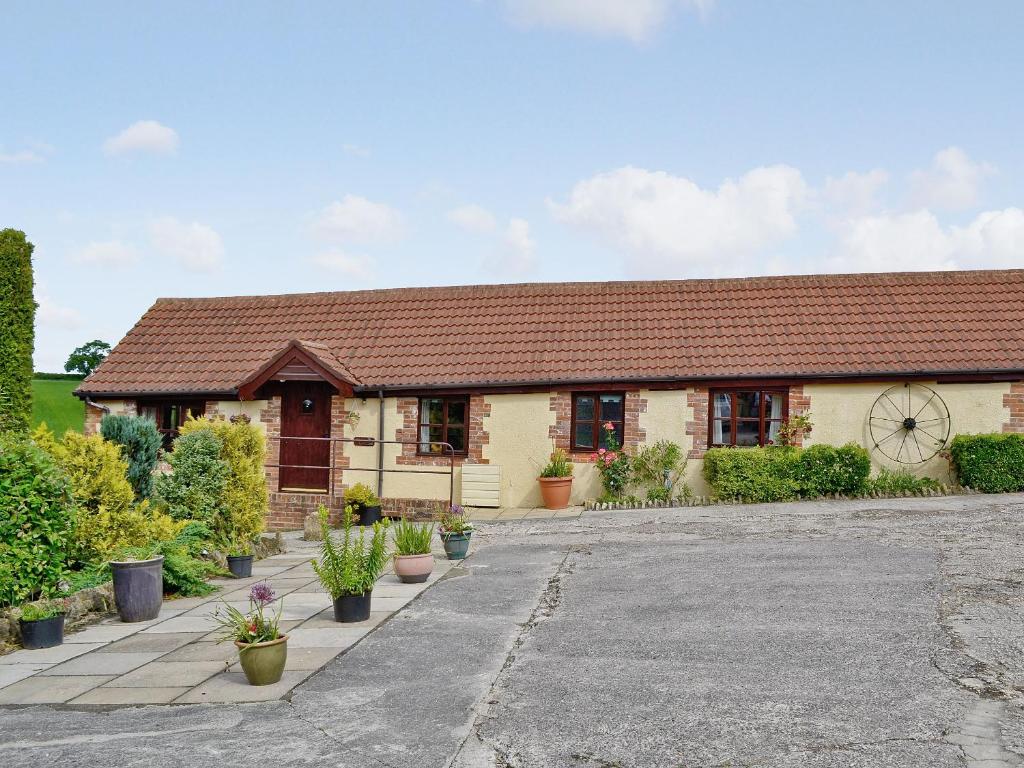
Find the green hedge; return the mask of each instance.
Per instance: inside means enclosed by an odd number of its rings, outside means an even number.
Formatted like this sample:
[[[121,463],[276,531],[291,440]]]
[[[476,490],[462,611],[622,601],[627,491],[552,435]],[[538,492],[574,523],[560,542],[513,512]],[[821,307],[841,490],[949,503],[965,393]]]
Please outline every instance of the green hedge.
[[[973,435],[956,435],[951,445],[952,460],[961,485],[983,492],[994,493],[1024,491],[1024,435],[1011,433]]]
[[[777,446],[761,448],[716,448],[708,451],[704,459],[703,472],[716,497],[751,502],[768,502],[818,497],[837,493],[846,495],[864,492],[871,466],[867,450],[851,443],[843,446],[816,445],[806,449]]]

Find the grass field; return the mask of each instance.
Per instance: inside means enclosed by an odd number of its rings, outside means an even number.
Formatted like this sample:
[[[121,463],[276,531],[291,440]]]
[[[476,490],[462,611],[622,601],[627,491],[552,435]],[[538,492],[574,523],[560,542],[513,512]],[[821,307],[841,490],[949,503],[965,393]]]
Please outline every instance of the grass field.
[[[81,433],[85,416],[84,403],[71,394],[81,380],[69,379],[32,379],[32,428],[44,421],[56,435],[61,435],[69,428]]]

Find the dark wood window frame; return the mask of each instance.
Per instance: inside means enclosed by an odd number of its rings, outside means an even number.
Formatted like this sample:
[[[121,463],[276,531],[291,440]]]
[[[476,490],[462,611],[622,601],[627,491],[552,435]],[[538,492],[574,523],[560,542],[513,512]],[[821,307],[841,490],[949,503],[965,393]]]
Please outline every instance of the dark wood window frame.
[[[625,426],[625,411],[626,397],[624,391],[588,391],[572,392],[571,400],[570,450],[582,452],[593,452],[599,449],[603,435],[603,424],[610,421],[621,428],[620,432],[624,440]],[[622,419],[601,418],[601,397],[616,396],[621,399],[622,409]],[[593,424],[594,446],[582,446],[577,444],[577,424],[589,423]],[[593,418],[579,421],[577,413],[577,402],[580,397],[590,397],[594,399]]]
[[[738,422],[758,423],[758,446],[765,446],[770,422],[775,421],[780,423],[788,420],[789,402],[789,394],[788,387],[735,387],[709,390],[708,431],[708,448],[735,446],[738,432]],[[724,394],[730,395],[730,442],[715,442],[715,421],[725,421],[725,419],[715,419],[715,402],[717,397]],[[759,415],[755,417],[739,417],[736,405],[736,396],[740,393],[758,393],[758,407]],[[781,416],[777,419],[765,418],[766,399],[765,395],[781,396],[782,400]]]
[[[441,427],[441,443],[447,443],[449,426],[463,429],[464,434],[462,450],[455,449],[453,454],[457,457],[464,457],[468,455],[470,435],[470,399],[468,395],[426,395],[418,398],[418,409],[416,435],[417,441],[421,440],[423,427]],[[429,422],[429,415],[425,413],[424,402],[430,400],[439,400],[443,401],[442,423],[438,424]],[[454,402],[464,403],[464,419],[462,423],[449,423],[449,405]],[[448,455],[446,449],[440,452],[430,450],[431,442],[417,442],[416,449],[417,455],[435,457]]]
[[[141,399],[136,402],[136,410],[139,415],[146,416],[148,411],[155,411],[157,415],[155,419],[157,430],[161,434],[164,450],[171,450],[172,443],[179,433],[178,427],[184,422],[189,413],[197,418],[205,414],[205,401],[186,398],[162,398],[160,399]],[[173,408],[177,408],[177,421],[172,416]]]

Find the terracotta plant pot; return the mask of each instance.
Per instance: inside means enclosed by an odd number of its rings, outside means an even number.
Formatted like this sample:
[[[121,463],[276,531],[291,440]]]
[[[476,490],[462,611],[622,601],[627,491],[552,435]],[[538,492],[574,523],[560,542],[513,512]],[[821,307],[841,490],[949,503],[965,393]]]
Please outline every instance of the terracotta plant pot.
[[[402,555],[394,554],[394,571],[402,583],[422,583],[426,581],[433,569],[434,565],[433,555],[429,553],[424,554]]]
[[[157,617],[161,608],[163,596],[162,566],[164,558],[161,556],[145,561],[110,562],[112,574],[116,608],[122,622],[137,622],[150,620]]]
[[[65,614],[59,614],[49,618],[31,621],[20,620],[20,631],[22,644],[25,649],[43,649],[61,645],[63,642]]]
[[[538,478],[540,486],[544,507],[548,509],[563,509],[569,506],[572,482],[572,476],[557,478]]]
[[[239,650],[239,659],[247,680],[253,686],[269,685],[279,682],[283,673],[287,657],[287,645],[288,635],[284,635],[275,640],[259,643],[248,644],[234,641]]]
[[[459,560],[464,559],[467,555],[470,541],[471,533],[456,534],[440,533],[448,560]]]
[[[335,620],[341,623],[361,622],[369,619],[371,608],[371,602],[372,590],[359,595],[343,595],[333,601]]]

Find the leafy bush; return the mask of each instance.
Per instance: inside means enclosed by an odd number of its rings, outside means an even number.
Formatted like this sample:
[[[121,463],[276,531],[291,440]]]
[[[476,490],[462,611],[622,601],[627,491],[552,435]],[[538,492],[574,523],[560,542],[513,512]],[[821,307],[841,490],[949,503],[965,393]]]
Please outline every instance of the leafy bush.
[[[215,535],[223,535],[230,529],[229,518],[225,504],[225,493],[229,472],[228,465],[220,456],[223,446],[222,442],[210,429],[198,429],[179,436],[174,442],[174,451],[167,456],[173,473],[157,477],[155,492],[158,499],[165,504],[171,517],[177,520],[194,520],[206,524]]]
[[[268,500],[264,466],[265,442],[262,432],[246,420],[229,421],[222,418],[188,419],[181,429],[181,435],[187,435],[199,430],[209,430],[222,442],[219,457],[227,465],[227,475],[223,493],[224,520],[222,529],[213,529],[221,543],[229,543],[234,551],[249,553],[252,543],[265,528]]]
[[[427,523],[419,524],[403,519],[396,525],[394,537],[396,551],[397,555],[410,555],[429,554],[435,526]]]
[[[365,538],[365,526],[359,526],[358,535],[353,535],[353,512],[350,505],[346,505],[342,520],[342,536],[340,544],[334,542],[328,523],[327,507],[321,506],[319,512],[323,541],[320,561],[312,561],[314,571],[333,600],[343,596],[361,595],[371,591],[387,564],[386,542],[388,522],[386,518],[372,525],[372,536],[368,544]]]
[[[687,498],[690,494],[688,486],[681,481],[687,462],[681,447],[674,442],[662,440],[650,445],[641,446],[631,460],[632,482],[645,490],[647,501],[665,501],[680,495]]]
[[[904,493],[918,493],[925,490],[936,490],[941,488],[941,483],[929,477],[918,477],[912,474],[907,469],[902,469],[894,471],[883,468],[876,477],[868,479],[866,486],[868,491],[884,495],[900,495]]]
[[[128,477],[137,499],[147,499],[153,494],[153,474],[155,470],[162,441],[155,423],[150,419],[137,416],[117,415],[105,415],[101,421],[100,431],[103,437],[121,446],[128,465]]]
[[[591,455],[600,474],[605,498],[612,499],[620,499],[625,491],[630,479],[630,458],[625,451],[621,450],[612,423],[602,424],[607,448],[600,448]]]
[[[549,461],[541,471],[540,478],[569,478],[573,476],[573,465],[564,449],[559,448],[552,453]]]
[[[357,483],[345,489],[344,494],[345,504],[354,506],[357,510],[380,505],[380,500],[374,491],[367,485],[363,483]]]
[[[139,547],[126,547],[116,553],[117,559],[128,559],[145,560],[162,555],[164,559],[163,566],[163,591],[168,594],[176,593],[187,597],[208,595],[217,588],[205,581],[208,577],[227,574],[213,562],[201,557],[213,535],[209,528],[196,521],[185,525],[173,539]]]
[[[950,450],[953,464],[961,484],[970,488],[989,493],[1024,491],[1024,435],[1011,433],[995,433],[997,434],[958,435],[953,439]]]
[[[48,454],[29,440],[8,435],[0,437],[0,605],[10,605],[26,601],[39,594],[48,595],[56,593],[67,569],[66,554],[72,541],[74,512],[70,482]]]
[[[32,357],[34,342],[34,322],[36,307],[33,295],[33,272],[31,258],[34,246],[27,239],[23,232],[11,228],[0,230],[0,317],[3,321],[0,325],[0,431],[28,432],[31,414]]]
[[[802,496],[811,497],[838,494],[856,494],[864,491],[870,470],[870,456],[865,449],[853,443],[849,443],[840,447],[823,444],[813,445],[801,451],[796,469]]]
[[[762,448],[716,448],[706,451],[702,473],[718,498],[750,502],[768,502],[798,499],[801,487],[797,477],[797,467],[799,459],[799,449],[780,446],[771,446]]]

